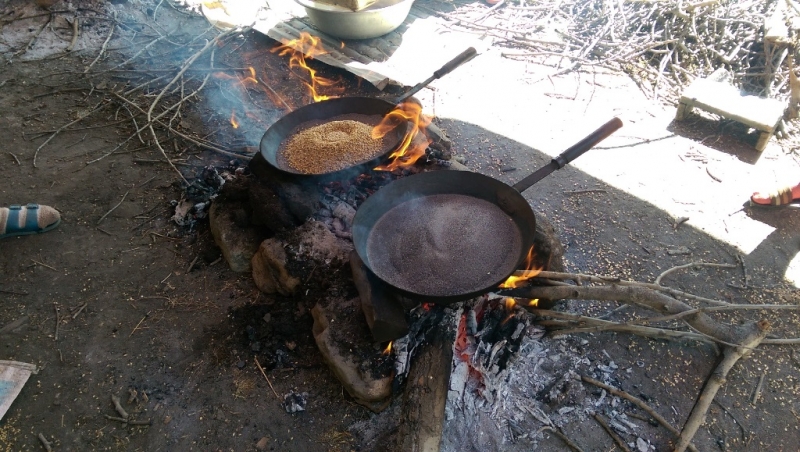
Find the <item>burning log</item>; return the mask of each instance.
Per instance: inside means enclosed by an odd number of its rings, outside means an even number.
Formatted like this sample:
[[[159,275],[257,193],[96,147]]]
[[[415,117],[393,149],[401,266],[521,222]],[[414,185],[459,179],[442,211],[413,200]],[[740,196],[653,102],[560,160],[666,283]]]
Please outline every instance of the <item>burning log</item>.
[[[442,321],[435,329],[433,333],[414,360],[410,368],[402,400],[403,418],[397,436],[397,450],[413,452],[438,452],[445,420],[445,408],[448,396],[453,354],[452,349],[455,333],[451,322]]]

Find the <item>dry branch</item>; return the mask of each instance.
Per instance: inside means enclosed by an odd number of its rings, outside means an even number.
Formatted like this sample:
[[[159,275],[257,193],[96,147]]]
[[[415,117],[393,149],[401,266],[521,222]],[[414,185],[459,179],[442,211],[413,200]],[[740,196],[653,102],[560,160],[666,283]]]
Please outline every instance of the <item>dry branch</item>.
[[[694,309],[687,304],[658,292],[642,287],[613,285],[609,287],[575,286],[528,287],[522,290],[518,289],[515,293],[524,293],[524,297],[532,299],[560,300],[565,299],[575,299],[624,302],[641,306],[654,311],[669,314],[676,314]],[[742,325],[721,325],[703,312],[696,312],[686,316],[683,320],[700,333],[729,344],[739,344],[755,327],[754,322]]]
[[[725,383],[729,372],[739,359],[747,356],[751,350],[758,346],[765,337],[770,327],[769,323],[764,320],[755,324],[756,326],[742,341],[741,345],[737,347],[726,347],[723,353],[723,359],[714,371],[707,382],[685,425],[675,448],[675,452],[683,452],[686,448],[705,419],[708,409],[721,386]]]
[[[634,281],[622,280],[616,277],[590,275],[586,274],[576,274],[556,272],[542,271],[537,275],[537,279],[567,280],[572,280],[579,284],[586,282],[590,282],[623,286],[630,286],[644,288],[660,292],[677,297],[682,297],[691,300],[718,305],[729,305],[728,302],[697,296],[693,294],[657,284]],[[524,272],[515,272],[515,276],[524,276]]]
[[[638,398],[619,389],[605,384],[590,377],[582,375],[581,379],[585,382],[589,383],[606,390],[612,394],[625,399],[633,403],[646,412],[664,427],[677,436],[681,433],[664,418],[643,401]],[[689,443],[688,448],[694,452],[697,452],[697,449]]]

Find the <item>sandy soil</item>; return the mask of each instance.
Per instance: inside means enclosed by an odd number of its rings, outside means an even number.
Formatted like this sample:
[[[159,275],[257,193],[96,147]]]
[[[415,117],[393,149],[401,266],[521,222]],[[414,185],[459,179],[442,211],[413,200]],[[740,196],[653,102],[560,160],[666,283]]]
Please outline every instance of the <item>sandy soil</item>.
[[[364,450],[347,428],[373,414],[350,399],[321,360],[312,337],[308,300],[260,295],[249,275],[232,273],[226,266],[203,218],[179,226],[172,217],[181,200],[204,200],[201,188],[183,189],[178,174],[165,163],[148,130],[115,149],[147,121],[140,115],[135,126],[127,109],[110,93],[141,85],[166,64],[178,65],[202,46],[209,26],[200,16],[153,1],[82,4],[87,9],[57,14],[27,51],[23,51],[49,16],[12,20],[46,12],[33,4],[16,0],[3,8],[0,126],[6,141],[0,153],[0,203],[42,203],[60,209],[64,223],[52,233],[0,241],[0,328],[20,320],[22,326],[0,334],[0,358],[28,362],[40,366],[0,424],[0,451],[41,450],[40,432],[59,450]],[[755,138],[733,125],[697,116],[680,124],[672,121],[674,106],[652,103],[622,74],[574,74],[532,84],[554,69],[505,60],[491,49],[419,95],[471,168],[512,184],[614,115],[626,125],[606,143],[524,193],[536,210],[546,213],[564,241],[568,270],[650,281],[669,268],[691,262],[744,263],[733,270],[696,266],[670,275],[664,283],[703,296],[740,303],[798,303],[796,290],[790,281],[798,243],[799,209],[750,209],[743,205],[751,191],[788,180],[798,172],[795,151],[774,141],[762,155],[751,149]],[[794,450],[798,441],[798,361],[794,345],[762,347],[733,370],[695,441],[701,450]],[[719,357],[712,348],[689,342],[657,341],[621,334],[587,334],[586,357],[611,356],[620,367],[632,369],[619,386],[652,402],[676,426],[682,425]],[[253,151],[265,128],[283,114],[264,94],[242,92],[229,80],[213,77],[199,96],[187,102],[172,123],[178,131],[224,144],[226,149],[244,155]],[[253,61],[292,106],[306,103],[304,87],[289,74],[285,59],[268,51],[277,43],[250,33],[217,52],[217,67],[241,67]],[[214,153],[158,131],[183,176],[192,181],[212,172],[231,174],[246,167],[247,159]],[[774,323],[776,337],[793,337],[797,330],[796,314],[752,313],[718,316],[729,323],[765,318]],[[562,430],[586,450],[610,450],[613,445],[598,427],[575,423]],[[349,75],[320,66],[324,75],[340,76],[351,94],[379,94]],[[117,396],[134,419],[152,421],[151,425],[126,425],[105,416],[118,416],[110,397]],[[111,22],[97,17],[92,8],[119,21],[108,47],[88,75],[84,74],[109,34]],[[290,392],[305,394],[306,411],[288,414],[280,402]],[[563,308],[599,315],[617,306],[568,301]],[[133,56],[163,33],[171,37],[123,67],[134,72],[108,71]],[[656,450],[668,450],[670,435],[654,428],[650,439]],[[81,15],[81,35],[70,53],[71,19]],[[238,108],[244,125],[235,131],[229,125],[232,106]],[[160,92],[154,87],[135,98],[144,106]],[[202,81],[203,73],[186,75],[186,91]],[[564,450],[554,436],[542,444],[550,450]],[[765,376],[759,401],[751,402],[760,377]],[[673,225],[681,215],[690,219],[679,227]],[[683,246],[690,254],[671,254]],[[45,145],[54,131],[69,124]],[[169,99],[180,99],[180,87]]]

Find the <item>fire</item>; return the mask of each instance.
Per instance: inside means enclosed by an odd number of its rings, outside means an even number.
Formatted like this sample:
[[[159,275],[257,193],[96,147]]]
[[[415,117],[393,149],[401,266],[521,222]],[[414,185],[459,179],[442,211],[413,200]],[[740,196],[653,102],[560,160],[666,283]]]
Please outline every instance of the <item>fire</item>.
[[[393,341],[390,341],[387,346],[383,351],[382,354],[384,355],[388,355],[391,353],[392,349]]]
[[[315,102],[329,99],[331,96],[319,94],[319,87],[325,87],[334,90],[334,94],[339,94],[344,92],[344,86],[336,86],[338,81],[329,79],[316,75],[316,71],[307,65],[306,61],[306,57],[313,59],[318,56],[328,53],[321,44],[321,39],[304,32],[303,31],[298,39],[290,40],[283,44],[273,49],[272,52],[277,52],[281,56],[289,56],[289,67],[292,69],[299,68],[308,72],[310,77],[311,83],[303,82],[309,89],[310,94]]]
[[[498,287],[506,289],[511,289],[519,287],[527,280],[537,276],[541,272],[541,268],[533,268],[534,247],[532,246],[529,251],[525,260],[526,267],[520,276],[512,275]]]
[[[252,103],[253,99],[248,90],[253,89],[264,93],[274,105],[278,105],[282,101],[275,96],[265,84],[259,81],[255,68],[249,66],[244,74],[231,75],[222,71],[213,72],[213,77],[221,81],[229,81],[231,85],[235,88],[234,93],[238,95],[241,100],[239,104],[245,106],[244,116],[249,118],[256,122],[261,123],[263,122],[260,115],[248,111],[246,106]],[[241,112],[231,111],[230,120],[231,125],[235,129],[239,128],[241,124],[240,117],[242,113],[240,109]]]
[[[507,314],[505,318],[501,323],[503,325],[505,324],[512,318],[516,316],[515,308],[517,304],[516,300],[510,297],[505,297],[503,300],[504,304]]]
[[[530,300],[527,306],[530,307],[538,307],[538,305],[539,299],[533,299],[531,300]]]
[[[422,113],[422,106],[415,102],[403,102],[385,116],[382,120],[372,131],[372,139],[380,139],[387,133],[397,127],[398,123],[409,123],[410,125],[399,147],[389,157],[393,162],[374,168],[379,171],[391,171],[398,168],[411,166],[420,158],[425,155],[425,151],[432,140],[425,135],[424,130],[431,122],[432,118]],[[413,140],[422,131],[423,140]]]

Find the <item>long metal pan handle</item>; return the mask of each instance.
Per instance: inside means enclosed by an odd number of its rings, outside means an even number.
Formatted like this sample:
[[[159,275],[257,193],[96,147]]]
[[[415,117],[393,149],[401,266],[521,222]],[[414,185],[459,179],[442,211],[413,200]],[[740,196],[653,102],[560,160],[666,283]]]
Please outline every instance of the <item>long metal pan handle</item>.
[[[398,104],[404,101],[418,92],[433,81],[451,72],[455,69],[473,58],[477,55],[476,48],[471,47],[466,50],[444,65],[425,81],[416,85],[407,92],[398,98],[395,103]]]
[[[553,172],[561,168],[586,152],[617,130],[622,127],[623,123],[619,118],[613,118],[595,131],[551,160],[550,164],[538,170],[515,184],[513,188],[520,192],[524,191],[528,188]]]

